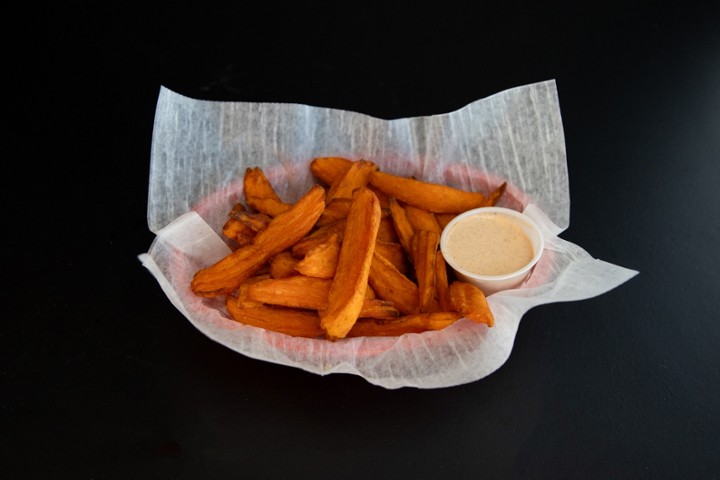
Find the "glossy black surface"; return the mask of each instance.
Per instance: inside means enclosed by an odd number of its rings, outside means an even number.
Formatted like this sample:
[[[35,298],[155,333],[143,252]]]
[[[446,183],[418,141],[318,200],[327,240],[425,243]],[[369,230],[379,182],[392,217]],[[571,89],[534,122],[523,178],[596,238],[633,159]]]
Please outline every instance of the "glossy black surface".
[[[77,3],[35,9],[7,18],[22,33],[8,45],[10,65],[5,75],[11,137],[4,178],[3,311],[0,418],[0,454],[5,478],[387,478],[720,479],[720,193],[720,11],[711,3],[671,5],[636,2],[475,4],[472,8],[445,5],[325,6],[318,2],[297,2],[291,7],[228,4],[154,5],[137,8]],[[320,376],[243,357],[201,335],[173,306],[137,258],[154,239],[145,222],[149,160],[155,103],[161,84],[185,95],[206,99],[295,102],[358,111],[386,119],[443,113],[507,88],[553,78],[557,80],[566,139],[571,196],[571,225],[561,236],[601,259],[640,271],[640,275],[609,293],[589,300],[537,307],[523,317],[510,360],[494,374],[477,382],[448,389],[388,391],[348,375]]]

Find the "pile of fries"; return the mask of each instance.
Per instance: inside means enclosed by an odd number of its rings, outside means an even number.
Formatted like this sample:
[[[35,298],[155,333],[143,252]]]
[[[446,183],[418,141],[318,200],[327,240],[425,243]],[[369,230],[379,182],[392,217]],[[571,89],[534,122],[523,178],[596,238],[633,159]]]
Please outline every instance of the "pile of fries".
[[[298,337],[322,338],[332,341],[347,337],[370,336],[393,336],[441,329],[464,317],[492,328],[494,320],[483,291],[470,284],[453,278],[438,247],[442,228],[455,216],[472,208],[495,205],[505,191],[505,182],[488,195],[383,172],[375,162],[334,157],[322,157],[311,160],[309,168],[317,181],[296,203],[286,203],[278,195],[260,167],[246,168],[243,180],[245,203],[238,203],[230,211],[222,230],[233,250],[225,258],[196,272],[190,289],[200,297],[224,297],[228,314],[238,322]]]

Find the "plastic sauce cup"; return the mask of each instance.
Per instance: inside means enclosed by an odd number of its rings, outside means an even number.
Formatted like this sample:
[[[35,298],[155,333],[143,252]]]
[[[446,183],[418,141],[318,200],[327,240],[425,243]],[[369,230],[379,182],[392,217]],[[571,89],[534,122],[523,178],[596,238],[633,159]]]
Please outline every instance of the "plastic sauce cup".
[[[515,210],[501,207],[482,207],[461,213],[450,221],[441,234],[440,247],[446,262],[453,270],[459,279],[475,285],[487,295],[500,291],[517,287],[527,278],[541,257],[544,247],[544,242],[541,230],[529,217]]]

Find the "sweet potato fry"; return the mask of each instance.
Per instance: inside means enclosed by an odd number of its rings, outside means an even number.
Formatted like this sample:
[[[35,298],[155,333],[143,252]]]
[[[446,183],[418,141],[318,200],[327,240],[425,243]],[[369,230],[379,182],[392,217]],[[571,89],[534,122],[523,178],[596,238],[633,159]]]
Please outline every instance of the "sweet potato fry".
[[[289,209],[291,205],[283,202],[281,200],[260,167],[248,167],[245,172],[243,180],[244,193],[247,205],[258,212],[274,217]]]
[[[452,305],[450,299],[449,284],[447,268],[447,265],[442,252],[439,248],[435,260],[435,296],[438,301],[440,310],[451,311],[452,309]]]
[[[354,191],[359,188],[367,186],[371,172],[378,170],[377,165],[372,162],[365,160],[358,160],[351,163],[350,167],[344,170],[342,174],[335,178],[328,190],[326,196],[326,203],[330,202],[334,199],[339,198],[345,198],[352,199]]]
[[[312,174],[322,182],[328,186],[347,169],[350,167],[353,162],[352,160],[340,157],[319,157],[313,159],[310,163],[310,170]]]
[[[400,316],[400,312],[395,308],[392,302],[386,301],[379,299],[370,299],[366,298],[363,302],[363,305],[358,318],[371,318],[381,320],[392,320],[396,319]]]
[[[331,284],[331,280],[299,275],[280,279],[267,279],[253,283],[247,287],[246,294],[248,299],[266,304],[295,308],[319,310],[326,305]]]
[[[299,274],[295,268],[299,260],[294,256],[292,254],[290,250],[284,250],[271,258],[269,268],[271,277],[276,279],[285,278]]]
[[[201,269],[195,273],[191,283],[191,289],[198,296],[211,297],[230,293],[234,290],[245,280],[254,274],[275,255],[290,247],[311,230],[324,208],[324,199],[325,191],[323,187],[316,185],[309,189],[303,197],[288,210],[274,218],[266,228],[255,236],[252,243],[236,250],[211,266]]]
[[[410,204],[403,205],[406,216],[414,231],[425,230],[435,232],[439,234],[441,230],[440,226],[435,216],[435,214],[429,211]]]
[[[273,279],[268,276],[258,277],[253,277],[242,284],[238,291],[238,300],[242,299],[246,305],[268,305],[319,311],[327,308],[329,291],[332,281],[328,279],[319,279],[300,275],[281,279]],[[394,319],[400,315],[399,311],[390,302],[378,299],[365,295],[362,301],[359,318]]]
[[[397,234],[400,243],[403,247],[408,255],[412,256],[412,246],[411,244],[414,231],[413,227],[408,218],[404,207],[393,197],[389,197],[389,206],[390,214],[394,228]]]
[[[459,214],[457,213],[434,213],[435,217],[442,231],[453,218]]]
[[[461,315],[455,312],[435,312],[433,313],[422,313],[400,316],[396,320],[384,321],[380,321],[372,319],[364,319],[358,320],[350,331],[347,337],[370,336],[397,336],[409,333],[420,333],[432,330],[440,330],[450,325],[459,319]]]
[[[415,275],[418,287],[419,307],[419,312],[428,312],[435,296],[435,269],[436,257],[439,241],[439,235],[436,231],[420,230],[415,232],[412,240]]]
[[[387,209],[388,214],[381,216],[380,226],[378,232],[378,240],[381,241],[391,243],[399,243],[399,237],[397,233],[393,224],[393,220],[389,214],[389,209]]]
[[[417,285],[411,280],[397,269],[391,262],[384,257],[376,250],[373,255],[368,282],[375,292],[378,298],[391,301],[400,312],[405,315],[409,314],[418,313],[419,307],[419,297]]]
[[[461,281],[453,281],[450,286],[450,299],[453,310],[459,312],[465,317],[477,323],[483,323],[490,327],[494,326],[494,317],[490,309],[486,298],[482,290],[469,283]]]
[[[336,235],[341,242],[344,235],[346,226],[346,219],[342,219],[315,229],[291,247],[292,252],[296,257],[301,258],[305,256],[311,249],[328,241],[328,240],[332,235]]]
[[[337,234],[331,234],[326,241],[314,247],[307,252],[303,259],[297,262],[295,269],[301,274],[306,276],[326,279],[333,278],[335,274],[340,250],[341,243]]]
[[[326,203],[326,206],[324,211],[317,223],[318,227],[330,224],[338,220],[345,219],[348,214],[352,200],[349,198],[341,198],[337,197]]]
[[[312,311],[269,306],[264,305],[247,307],[238,303],[235,297],[228,295],[226,301],[226,309],[233,319],[237,322],[296,337],[317,338],[324,336],[324,331],[320,326],[320,319],[316,312]]]
[[[378,170],[370,173],[370,184],[388,195],[408,204],[436,213],[457,213],[488,205],[487,197],[483,193],[466,191],[445,185],[427,182],[408,177],[395,175]]]
[[[375,246],[375,250],[381,255],[392,263],[399,271],[405,275],[411,274],[411,264],[402,245],[396,242],[386,242],[378,239]]]
[[[333,340],[345,337],[359,317],[368,283],[368,277],[379,226],[381,214],[379,202],[374,193],[364,186],[354,191],[352,205],[347,219],[335,276],[330,289],[327,308],[320,312],[321,326],[325,330],[328,339]]]
[[[266,229],[272,219],[272,218],[265,214],[261,213],[239,212],[235,217],[239,222],[246,226],[251,230],[256,233]]]

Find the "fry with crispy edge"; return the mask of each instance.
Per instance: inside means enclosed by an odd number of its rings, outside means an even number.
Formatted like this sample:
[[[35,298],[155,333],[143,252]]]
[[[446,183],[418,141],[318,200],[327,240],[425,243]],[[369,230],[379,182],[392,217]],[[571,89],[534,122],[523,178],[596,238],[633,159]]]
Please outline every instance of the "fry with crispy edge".
[[[320,312],[321,326],[325,331],[328,339],[333,340],[345,337],[359,317],[368,283],[368,278],[381,216],[379,201],[373,192],[365,187],[361,187],[353,192],[353,200],[347,220],[336,270],[328,297],[328,307]]]
[[[314,176],[327,185],[331,185],[335,179],[351,166],[353,160],[341,157],[316,157],[310,163],[310,171]]]
[[[449,282],[448,278],[447,265],[442,252],[439,248],[436,255],[435,268],[435,297],[437,298],[440,310],[448,311],[452,311],[452,305],[450,299]]]
[[[412,258],[412,238],[415,232],[404,208],[394,197],[389,197],[389,206],[390,216],[400,244],[402,245],[408,255]]]
[[[319,316],[313,311],[275,307],[266,305],[250,306],[242,306],[233,295],[228,295],[225,304],[228,312],[234,320],[240,323],[296,337],[317,338],[324,336],[324,331],[320,326]]]
[[[490,327],[494,326],[494,317],[491,311],[486,298],[481,289],[469,283],[462,281],[453,281],[449,287],[450,293],[450,299],[453,310],[459,312],[465,317],[477,323],[483,323]]]
[[[472,192],[459,189],[450,186],[428,182],[383,172],[378,170],[370,173],[370,184],[388,195],[408,204],[436,213],[457,213],[480,207],[489,205],[487,196],[480,192]]]
[[[236,289],[243,281],[250,277],[275,255],[290,247],[311,230],[324,208],[325,189],[319,185],[315,185],[287,211],[274,218],[265,229],[257,234],[251,243],[234,251],[213,265],[195,272],[191,284],[191,289],[197,296],[212,297],[229,293]]]
[[[307,252],[303,259],[299,260],[294,268],[303,275],[320,278],[327,279],[334,277],[337,266],[341,243],[337,234],[332,234],[326,241],[314,247]]]
[[[319,311],[327,308],[328,298],[331,285],[331,279],[321,279],[299,275],[282,279],[264,278],[259,281],[254,281],[254,277],[243,283],[240,288],[243,292],[243,298],[249,301],[270,305]],[[389,301],[373,298],[368,289],[362,303],[362,307],[358,318],[395,319],[401,314]]]
[[[371,172],[378,170],[378,166],[372,162],[365,160],[358,160],[351,163],[350,167],[347,169],[333,181],[328,190],[326,196],[326,204],[337,198],[348,198],[352,199],[354,191],[359,188],[367,186]]]
[[[431,330],[440,330],[450,325],[462,317],[458,312],[434,312],[432,313],[421,313],[402,316],[395,320],[385,321],[379,321],[372,319],[362,319],[357,321],[349,333],[347,337],[374,336],[397,336],[409,333],[420,333]]]
[[[390,301],[403,315],[418,313],[419,309],[419,298],[417,285],[405,275],[398,270],[391,262],[384,257],[376,250],[373,256],[368,281],[378,298]]]
[[[245,172],[243,180],[244,193],[247,205],[258,212],[274,217],[282,213],[290,208],[291,204],[284,203],[277,194],[263,171],[260,167],[248,167]]]
[[[412,240],[415,275],[418,288],[419,306],[420,312],[428,312],[435,297],[435,269],[436,257],[439,241],[439,235],[436,231],[420,230],[415,233]]]
[[[434,213],[410,204],[403,205],[407,219],[412,226],[413,230],[417,231],[422,230],[426,230],[435,232],[439,234],[442,232]]]

